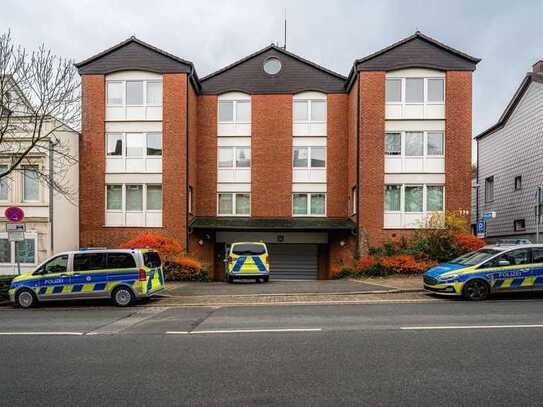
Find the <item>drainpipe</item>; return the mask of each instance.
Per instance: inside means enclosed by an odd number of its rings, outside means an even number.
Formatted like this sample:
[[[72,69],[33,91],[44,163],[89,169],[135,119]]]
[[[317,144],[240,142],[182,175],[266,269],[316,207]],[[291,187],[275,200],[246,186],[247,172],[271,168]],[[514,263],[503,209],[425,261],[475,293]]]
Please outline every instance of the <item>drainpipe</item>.
[[[191,64],[191,71],[187,77],[186,92],[186,104],[185,137],[185,151],[186,155],[185,166],[186,181],[185,184],[186,206],[186,211],[185,220],[186,224],[185,243],[185,250],[188,254],[190,252],[189,239],[190,241],[189,218],[189,153],[189,131],[190,127],[189,100],[189,92],[190,80],[193,76],[195,71],[193,66]]]
[[[54,163],[53,150],[55,145],[57,144],[50,140],[48,142],[48,152],[49,150],[48,158],[48,162],[49,172],[48,176],[49,180],[49,186],[48,190],[49,196],[49,227],[50,255],[54,255],[54,192],[53,188],[54,182]]]
[[[357,198],[356,225],[357,227],[356,232],[356,236],[357,252],[360,256],[360,221],[361,201],[360,197],[361,193],[360,182],[360,140],[360,83],[361,79],[357,72],[358,77],[357,86],[356,113],[356,184]]]

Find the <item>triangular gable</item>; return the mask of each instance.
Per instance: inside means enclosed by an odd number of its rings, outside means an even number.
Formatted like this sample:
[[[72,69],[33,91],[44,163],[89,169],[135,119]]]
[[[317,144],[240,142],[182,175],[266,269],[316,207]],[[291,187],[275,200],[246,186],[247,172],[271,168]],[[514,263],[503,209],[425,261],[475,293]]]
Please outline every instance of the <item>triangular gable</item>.
[[[125,70],[141,70],[159,73],[190,73],[192,68],[192,63],[150,45],[134,37],[130,38],[75,65],[78,69],[80,74],[105,74]]]
[[[320,91],[326,93],[340,93],[344,92],[345,77],[274,45],[271,45],[252,54],[201,79],[202,93],[207,94],[219,94],[230,91],[239,91],[251,94],[296,93],[307,90]],[[282,65],[280,73],[274,75],[270,75],[264,72],[263,65],[266,60],[272,57],[279,59]]]

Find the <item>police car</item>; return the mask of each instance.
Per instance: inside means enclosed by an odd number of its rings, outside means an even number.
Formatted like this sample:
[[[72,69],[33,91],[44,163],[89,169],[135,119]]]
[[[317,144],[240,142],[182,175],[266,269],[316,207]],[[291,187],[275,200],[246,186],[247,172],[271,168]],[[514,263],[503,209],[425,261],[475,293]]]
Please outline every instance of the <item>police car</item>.
[[[503,245],[486,246],[479,250],[466,254],[446,263],[440,264],[426,271],[423,275],[424,288],[429,291],[440,294],[449,295],[460,295],[469,300],[483,300],[488,298],[492,293],[543,290],[543,244],[525,244],[509,246]]]
[[[227,256],[225,260],[225,280],[230,283],[237,279],[245,278],[256,279],[258,283],[261,280],[265,282],[269,282],[270,268],[268,250],[266,244],[261,242],[236,242],[231,244],[230,248],[228,249]]]
[[[147,249],[121,249],[117,250],[89,250],[60,253],[38,266],[34,272],[21,275],[13,279],[9,291],[10,300],[22,308],[30,308],[42,301],[76,299],[88,299],[111,298],[117,306],[129,306],[137,299],[151,296],[164,288],[164,278],[160,258],[157,252]]]

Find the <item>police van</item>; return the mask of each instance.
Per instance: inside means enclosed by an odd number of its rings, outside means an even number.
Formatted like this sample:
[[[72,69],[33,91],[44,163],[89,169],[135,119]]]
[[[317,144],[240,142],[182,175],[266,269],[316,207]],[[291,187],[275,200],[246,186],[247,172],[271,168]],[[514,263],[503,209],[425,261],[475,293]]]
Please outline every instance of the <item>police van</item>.
[[[9,292],[10,300],[21,308],[30,308],[42,301],[59,300],[111,298],[116,305],[122,307],[132,305],[136,299],[148,297],[156,293],[164,288],[164,277],[160,258],[158,252],[148,249],[121,249],[117,250],[90,250],[67,252],[61,253],[45,261],[34,272],[21,275],[12,280]]]
[[[543,290],[543,244],[501,245],[486,246],[479,250],[461,256],[451,261],[431,268],[423,274],[424,289],[432,292],[445,295],[459,295],[469,300],[485,300],[493,293],[509,292],[538,291]]]
[[[234,242],[227,250],[225,261],[225,279],[228,283],[232,283],[236,279],[256,279],[257,283],[261,281],[268,282],[270,273],[270,267],[268,250],[266,244],[262,242]]]

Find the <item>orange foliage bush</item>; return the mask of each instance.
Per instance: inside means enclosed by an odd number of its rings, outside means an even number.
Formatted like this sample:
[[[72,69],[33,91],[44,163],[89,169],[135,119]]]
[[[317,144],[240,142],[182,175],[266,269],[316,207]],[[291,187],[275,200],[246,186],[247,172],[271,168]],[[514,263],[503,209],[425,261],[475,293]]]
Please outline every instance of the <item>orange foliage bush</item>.
[[[375,258],[372,256],[362,256],[359,261],[358,264],[358,269],[361,270],[365,270],[369,268],[374,266],[377,262]]]
[[[428,269],[436,264],[436,262],[428,261],[419,261],[412,255],[400,255],[396,256],[384,257],[382,261],[383,268],[390,273],[395,274],[413,274],[422,273]]]
[[[198,261],[191,258],[179,256],[173,259],[172,262],[177,264],[180,267],[186,270],[193,272],[198,272],[202,269],[202,264]]]
[[[457,243],[465,252],[469,252],[477,250],[483,247],[485,244],[484,240],[480,239],[473,235],[467,234],[460,234],[455,237]]]
[[[121,248],[147,248],[156,250],[160,255],[163,261],[171,261],[175,256],[180,256],[183,251],[181,244],[177,240],[163,236],[157,233],[145,233],[120,245]]]

